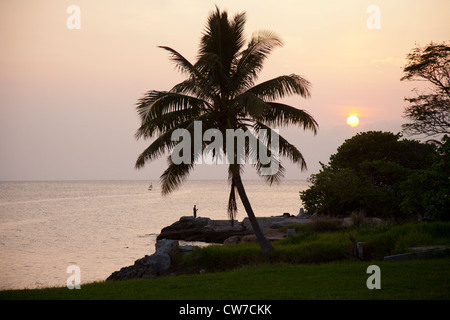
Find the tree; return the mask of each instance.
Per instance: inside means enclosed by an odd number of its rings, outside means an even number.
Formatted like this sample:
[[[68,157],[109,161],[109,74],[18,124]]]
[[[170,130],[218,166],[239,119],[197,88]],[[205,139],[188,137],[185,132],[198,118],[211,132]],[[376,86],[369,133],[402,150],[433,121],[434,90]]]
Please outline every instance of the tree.
[[[271,126],[297,125],[306,130],[312,130],[315,134],[318,125],[312,116],[305,111],[285,104],[273,101],[291,95],[299,95],[304,98],[309,97],[310,82],[295,74],[280,76],[255,85],[264,62],[273,49],[282,45],[282,41],[271,31],[255,32],[245,48],[244,28],[246,20],[246,13],[238,13],[230,20],[226,11],[221,11],[217,8],[210,14],[201,40],[196,63],[192,64],[174,49],[165,46],[159,47],[167,51],[178,69],[188,77],[168,91],[149,90],[139,101],[136,109],[142,122],[135,136],[143,139],[157,138],[139,156],[136,162],[136,168],[142,168],[145,164],[173,150],[177,143],[171,139],[174,131],[181,128],[187,130],[193,137],[196,120],[202,123],[202,135],[209,129],[218,130],[226,141],[226,129],[244,130],[258,141],[258,149],[263,145],[270,149],[269,135],[275,135],[276,131],[271,131]],[[231,187],[228,204],[228,215],[232,222],[237,212],[236,191],[241,199],[263,253],[268,254],[274,249],[265,237],[258,223],[246,193],[241,177],[243,165],[234,160],[228,167],[228,179]],[[191,161],[175,164],[171,156],[168,156],[168,166],[161,176],[162,193],[166,195],[177,189],[185,180],[193,169],[197,160],[213,141],[202,141],[201,148],[192,148],[189,157]],[[253,164],[258,174],[270,184],[277,182],[283,177],[284,169],[277,159],[277,154],[270,154],[270,160],[279,164],[279,170],[270,174],[264,174],[265,165],[261,160],[255,146],[247,142],[245,146],[246,157],[254,159]],[[286,157],[303,169],[307,166],[300,151],[280,135],[276,135],[279,139],[279,155]],[[222,152],[236,160],[237,156],[237,149],[226,149],[227,143],[223,143]],[[266,139],[260,137],[264,131],[268,132]],[[218,152],[213,152],[213,157],[218,157]]]
[[[434,148],[433,146],[424,144],[414,140],[402,139],[401,134],[396,134],[389,132],[373,131],[359,133],[350,139],[348,139],[337,149],[337,153],[330,156],[330,166],[337,168],[351,168],[355,169],[359,172],[362,168],[362,164],[366,161],[370,161],[381,160],[387,162],[394,162],[399,164],[406,168],[415,169],[430,165],[432,161],[430,154]]]
[[[449,210],[450,206],[450,169],[448,165],[448,157],[450,153],[450,139],[447,135],[443,137],[442,142],[433,158],[433,163],[430,167],[419,170],[417,170],[412,174],[401,184],[402,196],[401,208],[403,212],[412,215],[417,215],[420,219],[437,220],[450,220],[450,214]]]
[[[310,176],[311,187],[304,191],[300,192],[300,197],[307,211],[331,215],[348,215],[353,212],[362,210],[369,216],[391,217],[399,214],[403,194],[402,183],[415,171],[432,167],[435,155],[435,147],[430,144],[424,144],[414,140],[400,139],[401,135],[388,132],[374,131],[359,133],[344,142],[337,150],[336,154],[331,155],[328,165],[321,164],[322,168],[318,173]]]
[[[410,103],[404,110],[404,117],[410,119],[412,122],[402,125],[404,132],[413,135],[423,135],[435,141],[444,134],[450,134],[450,47],[444,42],[438,45],[432,42],[424,47],[415,47],[407,57],[407,63],[403,71],[405,74],[400,81],[425,81],[431,84],[430,92],[418,93],[416,97],[404,99]]]

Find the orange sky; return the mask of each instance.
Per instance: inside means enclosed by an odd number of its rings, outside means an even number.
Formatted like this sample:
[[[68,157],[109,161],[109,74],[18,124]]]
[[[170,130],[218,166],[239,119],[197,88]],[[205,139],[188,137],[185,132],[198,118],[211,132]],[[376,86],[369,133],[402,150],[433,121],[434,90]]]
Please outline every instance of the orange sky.
[[[308,110],[320,124],[320,130],[317,137],[294,128],[281,132],[302,151],[310,170],[301,174],[295,166],[286,173],[287,178],[305,178],[319,169],[318,161],[326,163],[329,157],[343,141],[360,131],[383,130],[398,132],[405,121],[401,116],[405,104],[403,98],[412,94],[410,90],[419,84],[400,82],[406,55],[415,45],[450,40],[450,0],[397,0],[307,1],[289,0],[267,1],[216,1],[194,0],[189,1],[115,0],[1,0],[0,8],[0,180],[117,179],[157,179],[162,171],[165,159],[141,171],[134,171],[134,161],[146,145],[144,141],[135,142],[133,135],[139,123],[133,106],[146,90],[155,89],[167,90],[183,79],[174,69],[165,52],[156,47],[160,45],[171,46],[190,59],[195,59],[199,39],[207,16],[215,4],[232,14],[247,11],[246,34],[262,29],[272,30],[285,41],[284,47],[277,49],[266,62],[261,81],[283,74],[297,73],[312,82],[312,97],[306,101],[297,97],[286,99],[290,104]],[[66,25],[69,15],[66,10],[69,5],[78,5],[81,13],[80,30],[69,30]],[[366,11],[370,4],[380,7],[380,29],[370,30],[366,23],[370,15]],[[360,126],[353,128],[346,125],[346,117],[354,112],[360,117]],[[217,169],[203,168],[192,178],[201,178]]]

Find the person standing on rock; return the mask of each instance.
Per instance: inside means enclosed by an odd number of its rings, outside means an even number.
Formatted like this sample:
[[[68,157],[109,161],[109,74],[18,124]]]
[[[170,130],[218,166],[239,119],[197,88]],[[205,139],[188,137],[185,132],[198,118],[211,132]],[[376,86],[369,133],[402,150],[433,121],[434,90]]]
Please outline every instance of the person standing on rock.
[[[196,207],[196,205],[194,205],[193,210],[193,215],[195,219],[197,215],[197,211],[198,209]]]

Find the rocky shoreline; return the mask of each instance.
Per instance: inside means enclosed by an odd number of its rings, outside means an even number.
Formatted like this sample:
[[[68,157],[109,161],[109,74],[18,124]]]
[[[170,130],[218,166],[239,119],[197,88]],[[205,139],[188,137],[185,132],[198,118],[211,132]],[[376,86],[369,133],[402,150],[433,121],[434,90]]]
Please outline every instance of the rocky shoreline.
[[[240,242],[256,242],[256,238],[253,232],[249,219],[245,217],[242,222],[226,220],[213,220],[208,218],[184,216],[171,225],[163,228],[157,238],[155,246],[155,253],[151,255],[147,255],[135,261],[133,265],[122,268],[118,271],[113,272],[106,280],[108,281],[121,280],[136,278],[153,278],[165,275],[177,274],[177,271],[173,264],[177,257],[191,253],[197,247],[188,245],[181,246],[178,241],[191,241],[221,244],[225,245],[236,244]],[[285,233],[278,231],[278,229],[292,224],[300,224],[311,223],[314,217],[307,217],[306,215],[292,216],[286,213],[282,216],[268,217],[261,217],[257,218],[258,222],[266,237],[270,241],[275,241],[280,240],[291,234],[295,234],[295,229],[288,229]],[[345,218],[340,220],[343,225],[349,225],[352,223],[350,218]],[[378,222],[382,219],[372,218],[367,218],[374,222]],[[359,251],[363,251],[361,242],[361,248],[357,247]],[[196,270],[196,272],[201,272],[201,270]]]
[[[212,220],[209,218],[197,218],[186,216],[180,218],[178,221],[162,229],[156,240],[166,239],[190,241],[198,241],[210,243],[225,243],[232,237],[244,237],[254,235],[249,219],[245,217],[242,222],[226,220]],[[264,232],[272,232],[281,227],[291,224],[307,223],[312,221],[312,219],[295,217],[287,215],[275,217],[265,217],[257,218],[259,224]]]
[[[177,256],[188,254],[194,250],[196,246],[179,246],[179,240],[223,244],[235,244],[241,242],[256,242],[256,238],[253,233],[249,220],[246,217],[242,222],[226,220],[213,220],[208,218],[185,216],[171,225],[163,228],[157,238],[154,254],[145,256],[135,261],[133,265],[122,268],[118,271],[113,272],[106,280],[108,281],[121,280],[136,278],[152,278],[173,273],[172,262]],[[276,230],[279,228],[294,223],[308,223],[313,220],[308,218],[295,217],[285,214],[286,215],[275,217],[267,217],[257,218],[260,225],[267,238],[271,241],[281,240],[287,235]]]

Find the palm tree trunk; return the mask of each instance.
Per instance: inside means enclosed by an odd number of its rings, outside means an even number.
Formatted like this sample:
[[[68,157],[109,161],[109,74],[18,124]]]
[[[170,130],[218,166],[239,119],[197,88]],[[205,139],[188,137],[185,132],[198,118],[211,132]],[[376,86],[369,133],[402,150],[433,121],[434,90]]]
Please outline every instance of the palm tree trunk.
[[[232,176],[239,195],[246,211],[250,222],[259,244],[262,252],[265,255],[269,255],[274,249],[270,242],[267,239],[262,231],[256,218],[248,198],[246,194],[244,186],[242,182],[241,177],[239,173]]]

